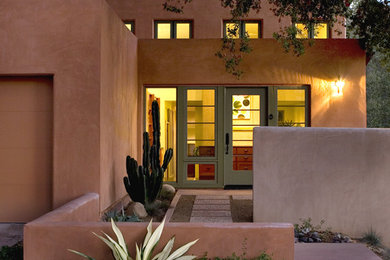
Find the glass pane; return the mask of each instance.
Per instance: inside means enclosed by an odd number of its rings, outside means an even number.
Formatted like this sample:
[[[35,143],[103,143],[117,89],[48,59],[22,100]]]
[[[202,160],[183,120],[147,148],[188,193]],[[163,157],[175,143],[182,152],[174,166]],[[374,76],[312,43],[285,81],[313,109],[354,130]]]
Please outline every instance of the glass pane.
[[[328,25],[325,23],[319,23],[314,25],[314,38],[317,39],[327,39],[328,37]]]
[[[167,168],[167,169],[164,175],[164,181],[176,181],[176,131],[177,131],[176,124],[176,88],[146,88],[146,109],[145,107],[146,115],[146,129],[149,133],[149,141],[152,145],[152,139],[153,125],[151,109],[153,99],[154,100],[158,100],[160,107],[160,133],[161,131],[160,140],[161,146],[160,154],[160,158],[163,158],[165,151],[169,148],[173,148],[173,157]]]
[[[227,38],[231,38],[236,39],[240,37],[240,29],[238,24],[234,23],[225,23],[225,30],[226,36]]]
[[[305,39],[309,38],[309,32],[307,28],[306,28],[304,24],[300,23],[296,23],[295,26],[298,30],[296,37],[297,38],[301,38]]]
[[[189,106],[191,107],[187,107],[187,119],[188,123],[197,123],[201,122],[204,123],[214,123],[215,121],[215,109],[214,107],[194,106]]]
[[[187,137],[188,141],[195,141],[193,142],[200,141],[213,141],[215,136],[215,125],[213,124],[193,123],[187,123]]]
[[[260,126],[260,95],[232,95],[232,127],[233,159],[233,171],[252,170],[253,131],[253,127]]]
[[[253,127],[250,128],[252,129],[236,131],[233,130],[233,141],[252,141],[253,139]]]
[[[215,180],[215,165],[213,164],[188,164],[187,167],[187,180],[193,181],[198,180]]]
[[[169,23],[157,23],[157,39],[170,39],[171,37],[171,24]]]
[[[188,156],[191,157],[214,157],[215,155],[215,142],[213,141],[199,141],[195,144],[194,142],[188,142],[187,144],[187,148]]]
[[[257,22],[255,23],[247,22],[246,21],[245,26],[246,34],[247,32],[249,38],[255,38],[253,39],[259,38],[259,23]]]
[[[214,106],[215,102],[215,90],[211,89],[193,89],[187,91],[187,105],[190,106]]]
[[[193,89],[187,91],[187,155],[191,157],[215,157],[215,90],[209,89]]]
[[[304,127],[306,124],[306,114],[305,89],[278,89],[277,96],[278,94],[278,126],[300,127]]]
[[[132,24],[131,23],[127,23],[125,24],[127,28],[131,31],[132,31]]]
[[[177,23],[176,26],[176,38],[179,39],[189,39],[190,37],[190,23]]]

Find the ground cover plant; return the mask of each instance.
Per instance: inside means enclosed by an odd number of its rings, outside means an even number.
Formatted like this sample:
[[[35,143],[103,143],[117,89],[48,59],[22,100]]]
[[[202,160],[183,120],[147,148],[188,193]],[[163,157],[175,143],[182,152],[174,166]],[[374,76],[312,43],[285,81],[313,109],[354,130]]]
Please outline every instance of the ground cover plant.
[[[1,247],[0,252],[0,260],[22,260],[23,258],[23,242],[21,241],[12,246],[5,246]]]
[[[312,243],[320,242],[329,243],[348,243],[353,242],[351,238],[341,233],[332,232],[330,227],[323,229],[324,220],[321,220],[319,224],[316,225],[312,223],[312,219],[310,217],[306,219],[300,219],[301,223],[299,224],[294,224],[294,235],[297,242]]]

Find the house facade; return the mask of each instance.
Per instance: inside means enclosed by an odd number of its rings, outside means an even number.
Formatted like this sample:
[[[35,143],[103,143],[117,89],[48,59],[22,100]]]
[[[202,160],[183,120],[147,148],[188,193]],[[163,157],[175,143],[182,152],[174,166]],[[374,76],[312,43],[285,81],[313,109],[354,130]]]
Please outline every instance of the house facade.
[[[244,75],[239,80],[225,71],[223,61],[214,56],[221,46],[221,40],[231,25],[229,11],[221,7],[218,0],[195,0],[186,6],[182,15],[162,10],[162,2],[154,0],[133,1],[125,0],[91,1],[32,0],[24,3],[6,0],[0,2],[0,126],[0,150],[3,154],[0,165],[0,205],[11,210],[0,215],[0,222],[26,222],[87,192],[99,192],[101,212],[126,194],[121,180],[125,174],[125,156],[129,154],[141,160],[142,148],[141,132],[151,130],[150,103],[157,98],[161,112],[161,154],[168,148],[174,148],[174,156],[164,179],[178,187],[215,188],[252,185],[253,128],[259,126],[320,127],[366,127],[365,54],[356,40],[345,39],[345,31],[340,28],[331,28],[325,23],[317,24],[311,32],[303,30],[301,37],[314,37],[315,45],[306,49],[306,53],[299,58],[285,52],[271,35],[292,22],[287,19],[278,20],[265,3],[259,13],[252,13],[239,23],[240,34],[246,31],[251,39],[252,52],[244,57],[242,64]],[[277,158],[269,163],[279,163]],[[335,33],[341,29],[341,35]]]

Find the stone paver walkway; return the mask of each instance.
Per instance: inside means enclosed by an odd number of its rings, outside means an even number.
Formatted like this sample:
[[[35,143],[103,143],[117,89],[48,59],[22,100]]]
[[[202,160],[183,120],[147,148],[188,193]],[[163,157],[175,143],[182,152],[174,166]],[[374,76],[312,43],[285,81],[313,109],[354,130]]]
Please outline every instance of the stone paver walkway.
[[[197,195],[193,207],[190,222],[204,222],[211,223],[209,222],[226,223],[232,223],[231,211],[230,204],[230,195]]]

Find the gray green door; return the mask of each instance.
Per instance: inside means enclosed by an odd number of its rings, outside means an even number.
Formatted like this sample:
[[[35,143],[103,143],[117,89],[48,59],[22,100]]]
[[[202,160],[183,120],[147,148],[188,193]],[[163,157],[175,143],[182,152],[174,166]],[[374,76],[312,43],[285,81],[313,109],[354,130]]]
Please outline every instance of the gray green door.
[[[225,105],[224,128],[225,132],[224,141],[224,185],[252,185],[253,153],[253,128],[259,126],[263,126],[267,124],[266,107],[266,90],[263,88],[226,88],[225,101]]]

